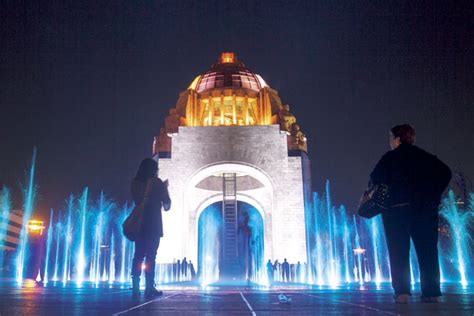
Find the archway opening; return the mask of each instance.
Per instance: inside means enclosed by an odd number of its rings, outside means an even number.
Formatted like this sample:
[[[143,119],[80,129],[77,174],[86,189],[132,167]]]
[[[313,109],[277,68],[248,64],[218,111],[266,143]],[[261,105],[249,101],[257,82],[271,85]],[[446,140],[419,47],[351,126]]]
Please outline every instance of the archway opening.
[[[238,267],[232,271],[231,280],[242,282],[248,282],[263,283],[265,282],[261,279],[265,277],[264,268],[264,222],[258,210],[250,204],[242,201],[237,201],[237,207],[238,225],[237,229],[238,247]],[[199,217],[198,224],[198,272],[201,284],[207,285],[223,279],[222,271],[225,270],[223,256],[223,227],[222,202],[215,202],[204,209]]]

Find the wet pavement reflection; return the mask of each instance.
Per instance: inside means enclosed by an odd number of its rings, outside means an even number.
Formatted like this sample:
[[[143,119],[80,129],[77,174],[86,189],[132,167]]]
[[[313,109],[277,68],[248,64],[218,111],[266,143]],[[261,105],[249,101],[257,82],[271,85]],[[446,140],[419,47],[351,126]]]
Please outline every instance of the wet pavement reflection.
[[[27,280],[20,286],[12,280],[0,280],[0,315],[161,315],[315,315],[474,315],[474,286],[464,288],[455,284],[443,284],[444,295],[439,304],[421,303],[419,296],[419,289],[415,287],[409,305],[397,305],[393,303],[392,293],[389,284],[375,285],[365,285],[361,287],[357,284],[339,287],[327,287],[275,285],[271,287],[256,287],[231,285],[202,287],[194,284],[182,284],[161,286],[164,295],[150,301],[144,298],[132,299],[131,291],[127,285],[99,285],[85,282],[81,286],[50,282],[46,287],[31,280]]]

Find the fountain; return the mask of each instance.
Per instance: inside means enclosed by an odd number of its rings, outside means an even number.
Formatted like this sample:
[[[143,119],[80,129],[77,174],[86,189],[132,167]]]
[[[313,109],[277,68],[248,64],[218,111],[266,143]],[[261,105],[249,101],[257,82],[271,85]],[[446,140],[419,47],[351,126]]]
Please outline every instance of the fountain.
[[[31,217],[33,211],[35,195],[36,191],[34,185],[35,168],[36,158],[36,148],[34,148],[33,151],[31,166],[29,174],[27,181],[27,185],[24,194],[24,198],[23,225],[23,229],[21,230],[17,252],[16,265],[16,279],[19,284],[21,284],[23,280],[23,272],[24,268],[28,262],[27,260],[28,242],[26,227]]]
[[[200,283],[204,286],[216,282],[219,278],[219,262],[221,250],[221,246],[219,242],[218,234],[220,234],[219,228],[222,224],[222,217],[220,208],[216,205],[211,205],[203,212],[199,220],[199,248],[202,249],[198,260],[198,264],[202,269],[200,276]]]
[[[449,226],[451,234],[450,237],[452,244],[450,251],[447,255],[451,258],[454,265],[459,274],[459,281],[464,288],[468,283],[468,275],[472,274],[472,268],[470,262],[470,258],[472,254],[469,246],[472,240],[469,230],[469,226],[472,225],[474,218],[474,193],[470,193],[467,207],[461,210],[459,206],[465,204],[456,200],[453,191],[449,191],[448,195],[442,202],[441,215],[447,222]]]
[[[134,206],[127,203],[120,207],[101,192],[96,200],[92,199],[87,186],[78,197],[70,194],[63,209],[56,211],[51,210],[47,229],[44,261],[37,276],[45,284],[61,282],[65,285],[71,282],[78,285],[88,282],[98,285],[102,283],[110,284],[130,282],[129,273],[135,246],[122,235],[120,225]],[[306,204],[308,209],[306,219],[308,251],[309,262],[291,263],[291,279],[283,278],[282,267],[277,264],[272,272],[274,282],[293,282],[336,287],[344,284],[373,282],[377,285],[390,281],[390,270],[381,217],[377,216],[371,219],[364,219],[349,213],[344,206],[335,207],[331,199],[329,181],[322,196],[314,192]],[[440,233],[439,252],[442,282],[457,282],[466,287],[473,277],[473,269],[470,258],[473,254],[471,234],[474,217],[474,194],[470,193],[468,201],[458,201],[453,192],[449,191],[441,206],[440,215]],[[221,255],[220,237],[222,222],[221,209],[218,202],[207,207],[202,213],[198,220],[199,254],[197,270],[200,284],[206,286],[218,280]],[[240,237],[240,247],[247,246],[244,252],[248,252],[246,278],[258,284],[268,284],[268,272],[265,265],[267,258],[263,258],[263,223],[260,215],[249,206],[239,202],[239,226],[247,215],[248,229],[252,232],[247,239]],[[195,272],[190,266],[184,271],[173,262],[156,264],[156,284],[190,281]],[[29,263],[27,230],[23,229],[20,235],[15,262],[15,278],[21,285],[25,270]],[[36,150],[34,150],[24,198],[23,228],[32,217],[35,196],[34,182]],[[11,210],[10,193],[5,186],[0,192],[0,210],[3,219],[9,218]],[[415,252],[412,245],[410,260],[412,284],[419,281],[419,271]],[[7,221],[3,220],[0,227],[1,241],[6,239]],[[4,261],[3,250],[0,254],[0,262]]]

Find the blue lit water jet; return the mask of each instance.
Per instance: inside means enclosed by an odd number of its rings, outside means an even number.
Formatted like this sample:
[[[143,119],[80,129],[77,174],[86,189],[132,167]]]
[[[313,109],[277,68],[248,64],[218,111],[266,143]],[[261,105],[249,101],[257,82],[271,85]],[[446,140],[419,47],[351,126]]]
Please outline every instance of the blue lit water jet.
[[[362,257],[364,253],[361,251],[357,252],[357,250],[362,250],[363,248],[361,247],[360,238],[357,228],[357,222],[355,216],[354,217],[355,236],[354,243],[355,241],[356,260],[357,264],[354,267],[355,281],[360,283],[358,284],[363,284],[365,279],[364,275],[363,274],[365,270],[364,271],[363,265],[363,261]]]
[[[27,263],[27,248],[28,244],[27,231],[26,227],[31,217],[33,211],[35,195],[34,178],[35,174],[36,154],[36,147],[33,150],[32,160],[26,187],[24,192],[23,219],[23,223],[20,235],[16,261],[16,278],[17,282],[21,284],[23,280],[23,274],[24,268]]]
[[[249,204],[238,201],[237,204],[238,209],[239,243],[239,256],[243,255],[247,257],[247,263],[245,264],[246,272],[245,270],[246,279],[254,283],[262,285],[268,285],[268,280],[265,268],[264,251],[263,221],[259,212],[254,207]],[[248,231],[248,236],[242,232],[246,230]],[[246,223],[246,218],[248,219],[248,223]]]
[[[108,278],[109,284],[112,284],[115,280],[115,247],[114,234],[112,231],[110,242],[109,269],[109,280]]]
[[[91,253],[91,263],[89,275],[89,281],[98,283],[101,279],[101,271],[100,269],[101,265],[100,258],[102,242],[103,230],[102,225],[103,227],[103,217],[104,213],[100,212],[96,221],[94,237],[94,241]]]
[[[202,286],[206,286],[217,281],[219,278],[219,261],[221,254],[221,245],[219,236],[220,232],[220,228],[222,225],[222,219],[221,210],[217,205],[213,204],[201,213],[199,220],[198,232],[199,236],[199,244],[198,246],[200,250],[199,254],[198,263],[200,279],[200,283]]]
[[[343,258],[344,278],[346,283],[351,283],[351,254],[353,249],[351,239],[350,232],[350,228],[347,220],[347,216],[345,208],[342,205],[339,210],[342,217],[342,236]]]
[[[410,277],[411,281],[412,289],[414,289],[414,285],[418,282],[419,282],[419,276],[418,261],[416,252],[413,241],[411,239],[410,242]]]
[[[55,237],[56,245],[54,269],[53,277],[52,281],[56,282],[57,281],[58,281],[59,261],[59,256],[60,236],[62,228],[62,226],[60,222],[58,222],[54,227],[56,227],[56,235]],[[52,228],[50,229],[53,229],[53,226],[49,226]]]
[[[474,219],[474,197],[473,193],[470,194],[468,204],[465,210],[460,210],[459,205],[461,204],[456,201],[453,191],[449,191],[447,198],[444,199],[442,203],[441,215],[448,222],[452,236],[452,241],[451,256],[453,257],[459,273],[461,286],[467,286],[468,282],[468,267],[472,268],[470,262],[469,245],[472,240],[468,229]]]
[[[129,274],[133,253],[133,243],[127,241],[116,227],[133,209],[126,204],[116,213],[117,206],[102,193],[96,203],[88,203],[89,193],[87,187],[78,200],[71,195],[66,204],[66,211],[55,216],[52,212],[47,229],[46,255],[44,282],[61,279],[64,284],[70,281],[80,284],[85,281],[114,283],[131,281]],[[313,194],[311,203],[306,203],[311,216],[307,216],[308,244],[312,246],[308,250],[310,266],[303,262],[293,273],[297,276],[290,281],[322,285],[337,285],[354,282],[362,283],[390,281],[390,270],[382,223],[380,216],[367,220],[355,217],[342,206],[336,207],[331,202],[329,182],[324,195]],[[472,281],[473,271],[470,258],[473,254],[470,245],[474,213],[472,192],[469,201],[457,201],[452,191],[443,202],[440,214],[449,227],[441,230],[439,247],[442,277],[442,281],[455,281],[465,285]],[[199,233],[199,248],[203,247],[198,266],[202,284],[210,284],[218,279],[220,255],[219,228],[222,224],[220,209],[216,212],[210,211],[206,216],[204,211],[198,225],[203,227]],[[256,283],[265,284],[266,277],[263,254],[263,231],[259,227],[261,218],[256,217],[250,220],[252,236],[249,242],[253,245],[249,252],[247,277]],[[24,198],[24,224],[30,219],[34,203],[34,182],[36,151],[34,153]],[[157,264],[156,279],[157,284],[190,280],[190,274],[179,272],[175,278],[172,264]],[[23,270],[27,265],[28,241],[23,228],[18,249],[17,261],[15,276],[20,281],[23,277]],[[3,217],[8,217],[11,208],[8,189],[1,190],[0,209]],[[413,248],[410,261],[412,280],[418,281],[419,272]],[[278,267],[276,273],[278,281],[283,281]],[[249,211],[250,216],[256,216],[259,212]],[[0,228],[0,234],[5,234],[5,229]]]
[[[45,263],[44,274],[44,283],[45,285],[48,283],[49,277],[49,273],[48,275],[50,256],[52,239],[53,229],[53,209],[51,209],[50,214],[50,218],[49,225],[47,228],[47,232],[46,253]]]
[[[77,274],[76,283],[81,284],[84,280],[86,265],[85,246],[86,240],[85,242],[86,236],[86,218],[87,210],[88,190],[87,186],[84,190],[82,195],[79,201],[79,208],[81,220],[81,227],[79,239],[80,240],[78,248],[76,260],[77,260]]]
[[[131,243],[127,242],[126,238],[121,237],[121,261],[120,268],[121,266],[120,275],[120,282],[123,283],[127,280],[125,276],[127,272],[126,271],[126,264],[127,262],[127,267],[130,266],[130,262],[131,258],[127,258],[127,252],[133,252],[128,249],[131,248]],[[119,223],[125,222],[124,221],[133,208],[134,207],[129,208],[127,203],[125,203],[123,207],[122,214],[121,219],[120,217]]]
[[[67,222],[64,234],[64,254],[62,263],[63,265],[63,276],[62,281],[65,285],[70,279],[70,274],[71,258],[72,258],[70,250],[72,246],[72,229],[71,225],[72,215],[74,204],[74,196],[71,194],[67,202],[67,211],[68,209]]]
[[[382,249],[381,240],[381,235],[380,227],[382,227],[381,216],[377,216],[367,221],[370,225],[373,259],[375,274],[375,283],[380,284],[383,280],[381,265],[381,259],[382,261],[380,250]]]
[[[315,263],[315,269],[309,269],[315,273],[311,272],[311,280],[316,282],[317,285],[324,285],[323,272],[323,256],[320,255],[324,253],[322,247],[323,241],[320,233],[322,228],[320,223],[321,219],[321,211],[320,200],[318,194],[314,193],[313,199],[314,213],[314,227],[311,222],[308,226],[310,230],[314,230],[316,232],[315,239],[315,246],[310,252],[313,260],[309,260]]]
[[[335,234],[335,229],[337,228],[336,221],[336,217],[335,210],[332,206],[331,202],[330,193],[329,180],[326,183],[326,193],[327,210],[328,214],[327,219],[328,223],[327,227],[328,231],[328,240],[329,250],[328,248],[330,266],[329,271],[329,283],[334,286],[339,284],[340,280],[339,267],[339,260],[337,248],[337,244]]]

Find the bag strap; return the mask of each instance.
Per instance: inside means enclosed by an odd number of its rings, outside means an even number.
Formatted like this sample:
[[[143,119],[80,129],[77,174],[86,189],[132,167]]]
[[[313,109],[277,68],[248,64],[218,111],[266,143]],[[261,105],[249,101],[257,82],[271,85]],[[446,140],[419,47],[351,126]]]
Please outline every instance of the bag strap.
[[[149,196],[151,192],[151,184],[152,178],[151,178],[147,180],[146,189],[145,187],[144,197],[142,201],[143,206],[145,206],[146,201],[149,199]]]

